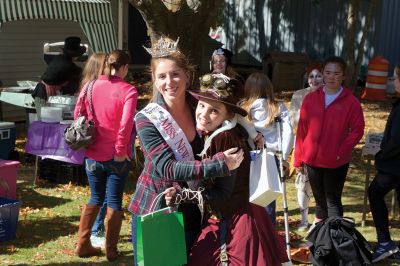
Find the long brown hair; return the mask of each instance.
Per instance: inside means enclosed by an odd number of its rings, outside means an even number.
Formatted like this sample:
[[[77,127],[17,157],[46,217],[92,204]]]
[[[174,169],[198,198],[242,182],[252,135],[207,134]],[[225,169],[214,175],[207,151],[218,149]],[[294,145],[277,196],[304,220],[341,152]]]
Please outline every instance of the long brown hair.
[[[173,61],[180,68],[189,76],[189,84],[191,84],[193,79],[194,73],[194,66],[190,64],[189,60],[183,53],[178,50],[177,51],[167,56],[158,58],[152,58],[150,64],[150,70],[152,78],[153,84],[155,81],[155,72],[159,62],[166,59]],[[158,92],[157,88],[153,85],[153,93],[151,101],[154,102],[157,94]]]
[[[106,62],[104,70],[104,74],[108,77],[109,80],[112,75],[112,70],[118,71],[121,67],[127,65],[130,61],[130,57],[128,53],[122,50],[113,50],[107,57]]]
[[[268,121],[265,127],[267,127],[274,122],[274,118],[279,112],[279,105],[277,101],[274,96],[273,85],[269,78],[264,74],[260,72],[255,72],[250,75],[247,79],[245,83],[244,90],[244,98],[239,105],[248,112],[248,118],[251,122],[253,119],[250,112],[251,107],[255,100],[262,98],[266,99],[267,102],[266,111],[269,116]]]
[[[106,55],[106,53],[98,52],[100,53],[93,53],[89,58],[84,68],[82,73],[82,77],[80,86],[81,88],[88,82],[95,79],[100,75],[102,74],[104,67]]]

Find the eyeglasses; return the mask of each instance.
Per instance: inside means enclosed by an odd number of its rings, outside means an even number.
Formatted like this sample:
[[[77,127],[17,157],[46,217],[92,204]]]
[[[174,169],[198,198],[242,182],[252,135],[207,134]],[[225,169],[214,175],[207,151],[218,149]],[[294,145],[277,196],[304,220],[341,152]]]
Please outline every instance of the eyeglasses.
[[[399,77],[394,77],[396,76],[392,77],[388,77],[389,82],[390,81],[393,81],[397,79],[399,79]]]

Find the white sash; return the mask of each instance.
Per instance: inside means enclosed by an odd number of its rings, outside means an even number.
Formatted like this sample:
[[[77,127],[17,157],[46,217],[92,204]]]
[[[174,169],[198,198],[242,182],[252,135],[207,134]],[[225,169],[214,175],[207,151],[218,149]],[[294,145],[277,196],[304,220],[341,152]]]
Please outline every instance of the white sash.
[[[195,160],[192,148],[183,131],[177,124],[169,112],[162,107],[156,103],[149,103],[140,113],[144,114],[155,126],[169,146],[170,146],[174,153],[176,160],[180,161],[184,161]]]
[[[168,111],[156,103],[149,103],[144,109],[139,112],[143,114],[153,123],[164,139],[173,151],[175,156],[175,159],[179,161],[191,161],[195,160],[192,148],[183,131],[177,124],[176,122]],[[199,181],[195,180],[190,181],[186,181],[186,182],[191,190],[196,191],[198,190],[198,197],[200,198],[198,206],[201,213],[201,217],[203,218],[204,209],[202,199],[200,192],[203,191],[199,187]]]

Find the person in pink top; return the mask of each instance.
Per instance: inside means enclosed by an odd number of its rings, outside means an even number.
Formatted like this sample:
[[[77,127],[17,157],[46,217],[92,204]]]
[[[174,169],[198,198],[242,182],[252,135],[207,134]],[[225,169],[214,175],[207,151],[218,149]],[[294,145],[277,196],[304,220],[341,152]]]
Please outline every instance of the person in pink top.
[[[300,173],[307,173],[316,203],[316,221],[318,222],[332,216],[343,216],[343,209],[341,197],[353,149],[363,135],[365,124],[362,109],[359,102],[349,89],[341,85],[345,77],[345,61],[339,57],[333,56],[325,59],[322,75],[325,84],[306,96],[301,106],[294,155],[294,165]]]
[[[94,83],[92,96],[93,110],[92,118],[96,127],[96,138],[94,143],[86,149],[85,168],[90,188],[90,201],[83,207],[80,219],[77,246],[75,252],[79,257],[98,255],[102,250],[93,247],[90,241],[90,235],[92,226],[107,194],[107,218],[105,252],[108,260],[113,261],[118,257],[117,245],[123,216],[122,205],[122,198],[125,180],[128,175],[130,166],[129,161],[131,157],[131,138],[138,95],[135,87],[122,79],[128,74],[129,55],[119,49],[110,53],[106,58],[105,67],[103,72]],[[90,108],[87,96],[84,105],[86,111]],[[82,92],[76,106],[80,106],[82,99]],[[76,107],[74,117],[76,118],[79,112]]]

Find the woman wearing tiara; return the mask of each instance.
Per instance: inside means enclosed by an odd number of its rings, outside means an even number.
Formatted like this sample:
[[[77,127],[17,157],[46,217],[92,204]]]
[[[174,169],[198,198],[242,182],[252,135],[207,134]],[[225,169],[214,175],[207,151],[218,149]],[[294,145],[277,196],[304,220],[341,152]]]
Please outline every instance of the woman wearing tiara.
[[[197,181],[218,176],[230,176],[230,170],[236,169],[243,159],[243,151],[234,148],[215,154],[212,158],[199,161],[193,156],[201,152],[203,145],[195,127],[195,100],[187,91],[193,75],[193,68],[186,57],[178,50],[176,42],[166,38],[160,38],[151,48],[145,48],[152,56],[150,68],[153,82],[153,95],[152,102],[136,115],[135,120],[138,135],[145,158],[144,168],[137,182],[136,189],[129,207],[132,214],[132,242],[136,253],[136,217],[149,212],[150,206],[156,196],[172,186],[187,187],[190,180]],[[183,213],[186,239],[187,250],[189,251],[200,231],[201,221],[201,213],[195,204],[182,204],[178,209]],[[181,145],[179,149],[173,145],[175,137],[184,143],[184,150]],[[178,134],[171,135],[172,141],[163,137],[167,135],[170,129]],[[155,208],[166,207],[165,201]],[[166,130],[165,124],[168,124],[168,130]],[[186,153],[180,153],[183,149]]]

